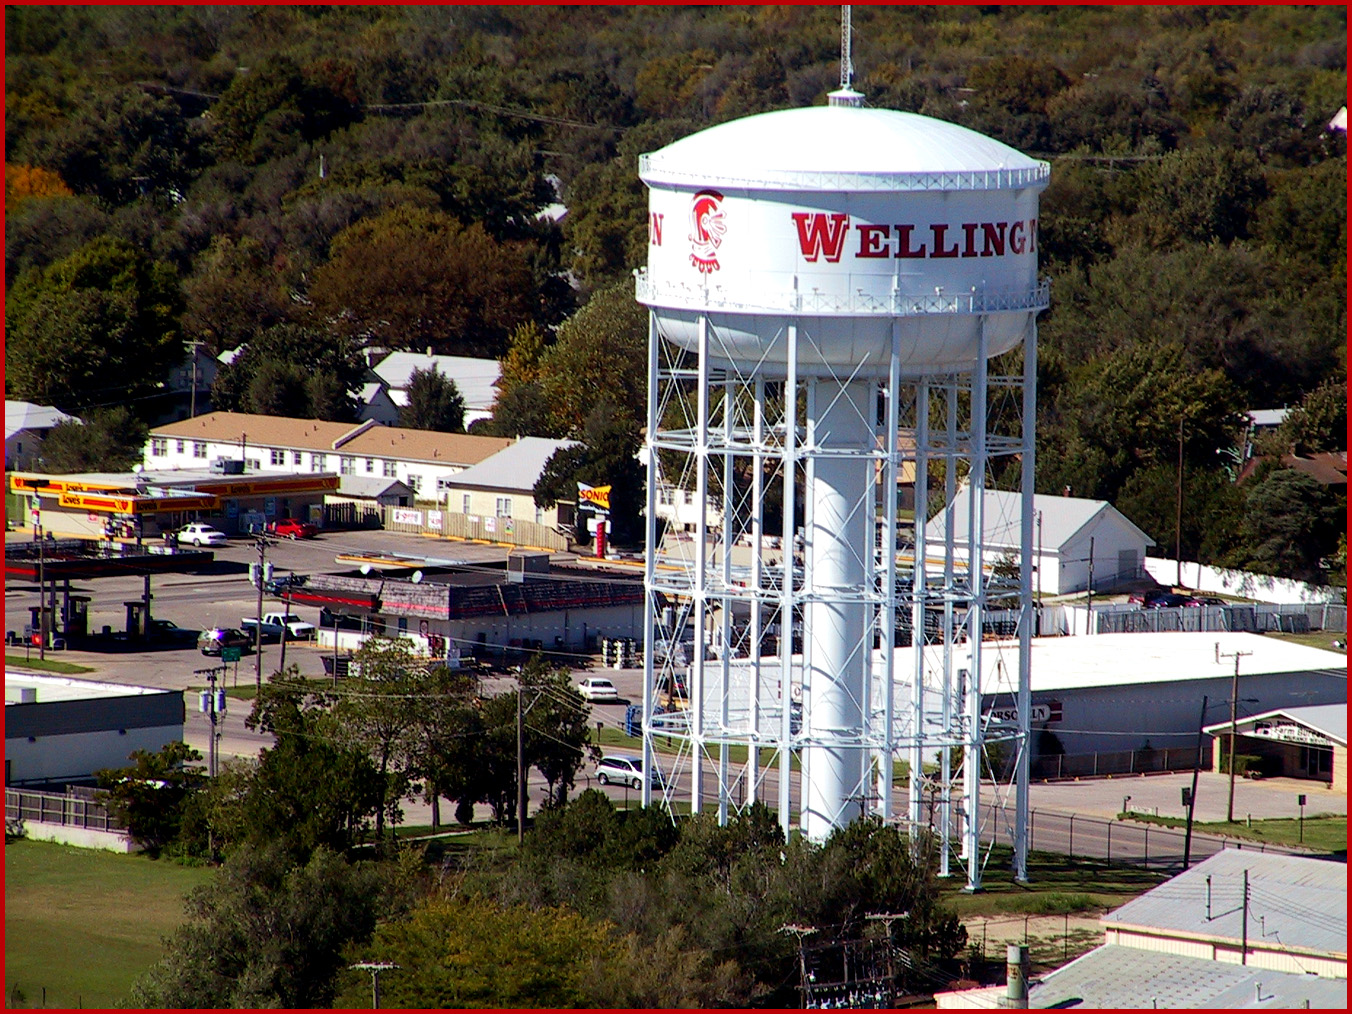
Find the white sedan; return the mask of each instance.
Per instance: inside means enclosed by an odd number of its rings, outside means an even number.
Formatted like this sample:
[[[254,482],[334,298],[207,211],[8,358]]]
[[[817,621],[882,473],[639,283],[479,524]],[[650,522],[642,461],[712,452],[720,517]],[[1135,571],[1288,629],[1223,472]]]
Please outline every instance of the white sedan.
[[[178,541],[196,546],[209,545],[227,545],[227,536],[207,523],[193,522],[180,529],[177,534]]]
[[[578,683],[578,690],[585,699],[592,701],[617,700],[619,696],[617,689],[609,679],[597,677],[589,677]]]

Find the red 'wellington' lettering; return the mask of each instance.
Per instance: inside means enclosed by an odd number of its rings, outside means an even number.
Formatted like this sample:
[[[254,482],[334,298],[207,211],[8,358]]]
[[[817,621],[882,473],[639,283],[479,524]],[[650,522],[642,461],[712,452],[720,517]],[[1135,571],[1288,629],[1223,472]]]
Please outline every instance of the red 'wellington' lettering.
[[[662,238],[663,214],[659,213],[650,213],[649,218],[649,239],[650,245],[658,246],[662,246]]]
[[[843,251],[849,216],[843,213],[799,213],[791,214],[797,228],[801,253],[808,262],[816,262],[823,253],[828,263],[835,263],[839,261]]]
[[[927,246],[923,243],[917,248],[911,247],[911,235],[914,230],[914,226],[909,224],[900,224],[895,226],[898,236],[898,248],[896,256],[900,258],[924,258],[927,254]]]
[[[1010,224],[1008,236],[1010,251],[1015,254],[1022,254],[1025,252],[1026,244],[1024,235],[1025,223],[1022,221],[1016,221]]]
[[[944,224],[931,223],[930,228],[933,241],[933,249],[932,258],[953,258],[958,257],[959,251],[956,240],[948,250],[943,248],[945,236],[948,226]]]
[[[963,223],[961,227],[964,234],[964,244],[962,256],[966,258],[977,256],[977,251],[975,245],[975,236],[977,231],[980,227],[980,223]]]
[[[885,225],[866,224],[855,227],[859,233],[859,250],[857,256],[861,258],[888,258],[891,254],[888,244],[889,226]]]
[[[982,231],[984,244],[981,257],[995,256],[1003,256],[1005,252],[1006,236],[1006,230],[1008,223],[1004,222],[996,223],[982,223]]]

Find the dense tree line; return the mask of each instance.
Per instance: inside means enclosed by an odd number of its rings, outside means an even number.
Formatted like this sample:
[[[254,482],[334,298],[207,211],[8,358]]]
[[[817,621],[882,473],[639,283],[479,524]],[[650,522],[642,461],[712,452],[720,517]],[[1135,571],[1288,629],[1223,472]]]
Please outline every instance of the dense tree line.
[[[634,433],[641,422],[643,331],[611,306],[645,255],[644,195],[636,157],[698,128],[753,112],[821,102],[838,76],[836,7],[741,7],[455,7],[7,7],[6,171],[7,393],[78,411],[146,403],[188,339],[212,353],[250,346],[213,392],[221,406],[347,419],[357,354],[367,346],[507,357],[498,411],[481,429],[587,438],[596,408]],[[990,7],[864,6],[855,11],[856,84],[871,104],[957,121],[1052,162],[1052,181],[1040,204],[1041,250],[1054,301],[1041,326],[1039,489],[1116,500],[1163,546],[1174,543],[1173,511],[1145,492],[1177,453],[1178,424],[1199,497],[1215,485],[1246,409],[1298,406],[1344,373],[1346,136],[1324,126],[1346,99],[1345,12],[1341,7]],[[1233,521],[1244,513],[1202,497],[1190,510],[1184,550],[1208,561],[1272,568]],[[576,309],[599,299],[600,332],[563,326]],[[1334,432],[1302,449],[1341,450],[1346,437]],[[569,209],[561,223],[545,210],[558,199]]]

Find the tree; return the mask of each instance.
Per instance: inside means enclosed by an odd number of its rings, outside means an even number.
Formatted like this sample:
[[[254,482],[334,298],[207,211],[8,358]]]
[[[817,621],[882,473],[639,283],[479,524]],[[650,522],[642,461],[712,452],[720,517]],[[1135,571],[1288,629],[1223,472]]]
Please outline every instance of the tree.
[[[1338,552],[1338,536],[1345,531],[1346,496],[1293,469],[1275,469],[1248,490],[1240,526],[1241,546],[1236,552],[1240,566],[1260,572],[1303,581],[1322,583],[1325,577],[1322,561]]]
[[[382,1002],[394,1007],[433,1009],[550,1007],[569,1008],[588,1006],[588,980],[597,964],[604,964],[613,944],[607,927],[565,909],[502,908],[479,897],[429,900],[416,908],[407,919],[378,926],[372,943],[358,952],[363,961],[390,961],[401,970],[382,977]],[[363,972],[345,972],[335,1004],[347,1007],[360,1007],[369,996],[370,980]]]
[[[255,701],[247,727],[274,734],[277,745],[262,749],[259,762],[234,799],[225,801],[227,813],[222,823],[240,830],[246,843],[280,842],[301,863],[321,847],[342,853],[353,847],[384,810],[386,783],[365,751],[346,744],[329,712],[330,700],[309,690],[293,665],[287,673],[274,674]]]
[[[428,369],[414,368],[407,390],[407,404],[399,409],[399,425],[408,428],[451,433],[464,433],[465,402],[455,381],[444,376],[433,366]]]
[[[371,760],[382,788],[382,805],[376,812],[375,833],[378,846],[382,846],[386,816],[394,823],[401,819],[400,802],[407,793],[410,781],[410,760],[415,751],[414,742],[426,665],[414,657],[411,642],[401,638],[372,637],[365,640],[352,659],[353,666],[360,674],[359,680],[338,696],[332,708],[333,720],[341,739],[351,748],[363,751]]]
[[[440,801],[442,797],[467,802],[470,809],[478,799],[472,787],[478,762],[477,749],[478,735],[482,727],[476,703],[477,680],[472,674],[442,665],[431,665],[419,683],[423,697],[417,710],[409,747],[409,769],[411,777],[421,780],[424,798],[431,802],[432,827],[440,826]]]
[[[184,283],[186,306],[183,321],[185,334],[204,342],[211,355],[248,345],[261,332],[285,321],[287,309],[286,293],[280,277],[268,260],[262,245],[250,237],[235,239],[219,235],[212,238],[211,246],[196,259],[194,272]]]
[[[606,402],[635,420],[645,418],[647,399],[647,309],[635,302],[631,285],[621,284],[596,292],[584,307],[560,326],[556,341],[540,359],[542,393],[557,426],[570,434],[581,433],[595,407]]]
[[[636,456],[641,442],[638,425],[620,409],[608,402],[600,402],[590,413],[583,431],[581,443],[561,448],[551,455],[533,489],[535,503],[546,509],[561,501],[577,501],[577,483],[611,487],[609,523],[613,539],[622,544],[642,539],[641,514],[644,501],[644,471]]]
[[[188,920],[166,942],[167,955],[136,981],[129,998],[132,1006],[154,1008],[307,1008],[328,1006],[333,1002],[335,975],[345,966],[344,948],[368,939],[375,925],[381,893],[381,877],[370,865],[352,865],[335,852],[320,847],[302,864],[296,865],[285,847],[275,844],[243,846],[230,855],[212,882],[195,889],[188,900]]]
[[[100,770],[95,773],[102,792],[99,797],[112,814],[124,822],[130,837],[153,858],[176,841],[179,835],[188,798],[202,789],[207,781],[200,763],[202,755],[179,740],[167,744],[155,753],[138,749],[129,754],[134,766],[130,768]]]
[[[589,757],[595,759],[600,753],[591,744],[587,725],[588,711],[584,701],[570,680],[568,668],[551,668],[538,652],[523,666],[520,678],[522,690],[532,701],[525,723],[525,750],[528,765],[537,769],[547,782],[547,804],[557,806],[565,803],[573,787],[577,772]]]
[[[220,410],[346,421],[356,419],[356,408],[350,392],[359,386],[366,370],[353,341],[329,331],[285,322],[262,331],[228,364],[220,369],[210,391],[213,405]]]
[[[83,421],[62,421],[52,428],[42,443],[40,459],[43,469],[55,473],[93,472],[98,471],[113,472],[126,471],[142,460],[148,427],[125,406],[118,405],[111,408],[92,410],[86,414]]]
[[[123,239],[99,238],[45,269],[26,275],[15,285],[6,304],[6,391],[13,397],[75,411],[91,406],[122,403],[152,391],[184,354],[177,330],[182,303],[175,274],[169,265],[152,260]]]
[[[330,260],[314,273],[309,292],[318,319],[332,320],[344,333],[363,342],[404,349],[432,348],[442,353],[496,357],[504,350],[508,334],[532,315],[533,277],[522,245],[492,239],[480,224],[465,226],[446,213],[412,208],[398,208],[351,225],[332,240]]]
[[[1279,430],[1278,437],[1293,453],[1303,456],[1319,452],[1345,451],[1347,442],[1347,388],[1345,379],[1339,378],[1324,382],[1291,410]]]

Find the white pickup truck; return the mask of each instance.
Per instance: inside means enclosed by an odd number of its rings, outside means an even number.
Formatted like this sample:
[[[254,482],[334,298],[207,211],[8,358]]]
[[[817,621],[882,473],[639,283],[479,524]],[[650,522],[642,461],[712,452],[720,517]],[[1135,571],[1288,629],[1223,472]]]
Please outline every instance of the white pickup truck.
[[[246,617],[241,620],[241,628],[252,636],[257,628],[261,628],[263,638],[269,640],[280,640],[285,629],[287,640],[309,640],[315,637],[316,629],[314,625],[303,621],[298,615],[279,612],[264,613],[260,624],[259,618]]]

